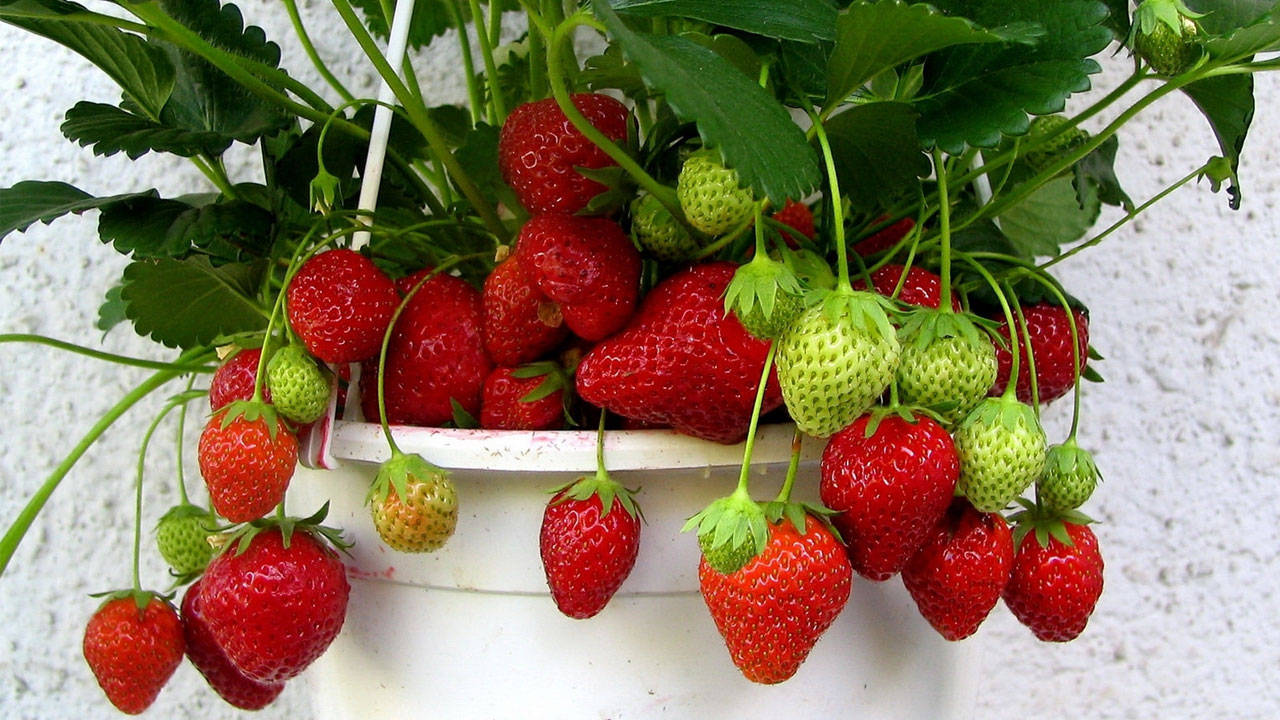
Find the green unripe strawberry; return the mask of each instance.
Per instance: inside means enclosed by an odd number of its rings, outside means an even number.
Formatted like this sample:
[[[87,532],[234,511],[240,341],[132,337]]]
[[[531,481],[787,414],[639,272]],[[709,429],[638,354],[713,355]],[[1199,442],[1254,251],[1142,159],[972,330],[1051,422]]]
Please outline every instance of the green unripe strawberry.
[[[749,220],[753,214],[753,196],[749,190],[740,186],[737,172],[727,168],[722,164],[717,153],[709,150],[702,150],[691,155],[682,166],[677,182],[677,197],[688,221],[696,229],[711,236],[722,235]]]
[[[1078,508],[1086,502],[1095,490],[1100,477],[1096,464],[1089,452],[1077,446],[1073,438],[1064,443],[1049,448],[1044,473],[1036,482],[1036,493],[1040,503],[1045,509],[1060,512]]]
[[[826,437],[849,425],[875,403],[893,379],[899,362],[900,346],[885,312],[887,299],[870,293],[837,289],[824,300],[805,310],[778,340],[777,361],[778,377],[785,403],[797,425],[803,432],[816,437]]]
[[[1000,512],[1021,495],[1044,471],[1046,455],[1046,436],[1033,409],[1010,396],[1000,396],[984,400],[962,420],[952,436],[960,463],[960,475],[957,487],[975,508],[983,512]]]
[[[768,541],[768,524],[763,507],[752,500],[744,487],[740,487],[733,494],[717,499],[687,521],[682,531],[688,531],[697,528],[699,545],[707,564],[717,571],[726,575],[737,571],[763,550]]]
[[[995,350],[991,340],[980,333],[970,319],[954,313],[922,309],[915,312],[899,333],[902,350],[897,375],[899,398],[904,404],[927,407],[938,413],[946,427],[950,427],[964,417],[984,399],[995,381],[998,367]]]
[[[700,242],[682,225],[676,220],[656,196],[646,193],[634,199],[631,204],[631,230],[636,242],[646,253],[663,262],[672,263],[683,263],[692,259],[702,247]]]
[[[278,412],[289,420],[303,424],[312,422],[324,415],[328,406],[332,381],[331,374],[316,363],[301,346],[291,344],[274,353],[267,365],[267,385],[271,392],[272,402]]]
[[[795,273],[787,266],[759,253],[748,263],[739,267],[725,292],[725,311],[734,313],[746,330],[754,336],[763,339],[777,339],[789,328],[804,309],[804,289]]]
[[[458,499],[455,485],[447,472],[431,464],[421,457],[393,450],[393,457],[381,466],[369,494],[373,524],[383,542],[396,551],[410,553],[432,552],[443,546],[453,534],[458,520]]]
[[[1023,158],[1027,165],[1037,172],[1047,167],[1060,157],[1077,149],[1089,140],[1089,133],[1078,127],[1072,127],[1061,132],[1051,139],[1026,153]],[[1031,123],[1026,142],[1035,143],[1056,132],[1071,121],[1068,117],[1060,115],[1037,116]]]
[[[1132,48],[1157,72],[1165,76],[1177,75],[1191,68],[1199,58],[1200,50],[1194,41],[1200,30],[1193,19],[1202,16],[1190,10],[1179,0],[1145,0],[1134,13],[1133,28],[1130,40]]]
[[[172,508],[162,516],[155,529],[157,547],[161,556],[178,576],[195,574],[203,571],[215,553],[214,547],[207,540],[214,533],[212,519],[208,510],[189,504],[182,504]]]

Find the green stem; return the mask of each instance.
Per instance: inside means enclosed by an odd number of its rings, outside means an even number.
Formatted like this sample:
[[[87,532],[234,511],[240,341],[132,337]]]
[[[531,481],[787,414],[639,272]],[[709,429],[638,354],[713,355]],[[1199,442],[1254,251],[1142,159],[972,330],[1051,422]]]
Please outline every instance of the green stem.
[[[1035,361],[1031,336],[1020,301],[1011,285],[1005,285],[1018,322],[1011,332],[1011,344],[1021,343],[1021,349],[1025,350],[1025,360],[1028,368],[1029,384],[1031,395],[1031,405],[1038,418],[1040,413],[1037,376],[1035,370]],[[1016,386],[1018,377],[1018,368],[1012,366],[1006,393],[1009,387]],[[1013,337],[1015,333],[1019,335],[1021,339]]]
[[[967,255],[960,256],[968,263],[986,280],[1001,306],[1007,324],[1010,329],[1010,342],[1011,362],[1010,379],[1005,388],[1004,397],[1010,396],[1011,392],[1016,392],[1016,381],[1020,368],[1020,353],[1017,341],[1012,337],[1016,331],[1016,324],[1014,314],[1000,284],[983,265]]]
[[[179,373],[213,373],[217,368],[202,364],[168,363],[141,359],[98,351],[82,346],[35,334],[0,334],[0,343],[20,342],[43,345],[75,353],[87,357],[127,366],[154,370],[171,371]]]
[[[317,71],[330,86],[346,103],[351,101],[355,98],[338,79],[332,73],[319,55],[302,20],[297,8],[296,0],[283,0],[297,37],[302,46],[304,51]]]
[[[188,403],[184,402],[180,405],[177,425],[175,454],[176,458],[176,476],[181,503],[185,505],[189,503],[189,497],[185,486],[184,461],[185,430],[188,407]],[[186,392],[190,393],[194,385],[196,376],[192,376],[187,385]]]
[[[481,121],[484,102],[477,80],[469,35],[466,29],[467,25],[462,14],[461,0],[449,0],[447,6],[457,29],[460,56],[462,61],[469,101],[472,126]]]
[[[610,481],[610,477],[606,469],[604,458],[604,444],[606,421],[608,413],[606,409],[601,408],[600,417],[598,422],[596,444],[596,456],[597,466],[596,479],[600,481]]]
[[[160,424],[170,411],[178,404],[170,401],[157,415],[144,433],[138,457],[135,482],[135,511],[132,556],[132,566],[133,588],[135,592],[141,592],[140,572],[141,538],[143,499],[143,481],[145,473],[145,461],[151,438]],[[185,503],[185,490],[182,498]]]
[[[941,150],[935,146],[933,155],[938,186],[939,200],[940,242],[940,271],[941,279],[939,311],[943,313],[951,313],[953,309],[950,301],[951,293],[951,247],[950,204],[948,191],[946,163]],[[905,270],[900,283],[905,277]]]
[[[833,233],[838,257],[838,291],[851,291],[848,261],[848,251],[845,240],[844,217],[838,178],[833,153],[826,133],[818,117],[811,106],[807,109],[814,125],[816,136],[820,144],[826,169],[830,191]]]
[[[744,449],[744,454],[738,484],[734,494],[749,500],[748,486],[751,463],[765,392],[769,382],[777,347],[777,342],[771,342],[765,358],[764,366],[758,386]]]
[[[549,91],[547,75],[545,40],[542,32],[530,31],[528,35],[529,80],[531,96],[535,98],[547,97]],[[529,18],[528,23],[530,30],[536,28],[540,18],[536,21],[533,15],[537,14],[526,5],[525,9]]]
[[[791,494],[797,477],[804,435],[798,428],[793,432],[792,448],[787,473],[782,486],[774,502],[785,503],[790,501]],[[797,530],[803,532],[805,528],[797,528]]]
[[[498,80],[497,70],[493,52],[493,44],[489,35],[484,26],[484,16],[481,10],[479,0],[469,0],[476,35],[486,73],[486,82],[489,92],[489,120],[492,125],[500,126],[505,119],[507,114],[505,96]],[[499,14],[491,2],[491,9],[494,15]]]

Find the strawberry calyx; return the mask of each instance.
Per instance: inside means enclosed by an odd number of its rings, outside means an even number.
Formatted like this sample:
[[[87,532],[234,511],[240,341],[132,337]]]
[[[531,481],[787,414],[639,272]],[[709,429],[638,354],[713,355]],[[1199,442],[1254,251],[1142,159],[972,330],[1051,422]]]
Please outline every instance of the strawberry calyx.
[[[1203,17],[1204,14],[1196,12],[1187,7],[1182,0],[1143,0],[1136,9],[1134,13],[1131,33],[1140,33],[1150,34],[1155,31],[1158,24],[1163,24],[1179,39],[1187,29],[1184,19],[1192,21],[1193,27],[1198,30],[1193,21]]]
[[[633,496],[639,489],[628,489],[613,479],[602,467],[595,475],[588,475],[550,490],[556,497],[551,504],[555,505],[569,500],[587,501],[594,495],[599,497],[601,505],[600,517],[605,518],[617,504],[633,518],[644,519],[643,513]]]
[[[90,597],[102,599],[99,609],[114,601],[126,598],[133,598],[140,615],[142,614],[153,599],[158,600],[172,607],[175,594],[171,592],[166,594],[155,591],[136,588],[131,588],[91,593]]]
[[[1054,510],[1068,510],[1082,505],[1092,493],[1102,476],[1090,452],[1078,446],[1072,435],[1063,443],[1049,447],[1046,454],[1046,463],[1043,475],[1036,483],[1037,500],[1044,508]]]
[[[1006,520],[1015,525],[1013,536],[1015,551],[1020,548],[1025,538],[1032,536],[1041,547],[1048,548],[1051,538],[1069,547],[1074,547],[1074,542],[1067,531],[1066,524],[1085,525],[1095,522],[1093,519],[1077,510],[1056,511],[1047,509],[1043,505],[1024,498],[1018,498],[1017,502],[1023,509],[1010,515]]]
[[[571,367],[565,367],[553,360],[546,360],[523,365],[511,371],[511,377],[521,379],[544,378],[537,386],[517,400],[523,403],[532,403],[547,397],[560,390],[565,390],[564,399],[566,414],[571,400],[572,378],[576,368],[576,363]],[[574,361],[581,361],[580,354]]]
[[[449,472],[431,463],[420,455],[402,452],[398,447],[392,447],[392,458],[382,463],[366,497],[366,504],[379,505],[383,503],[393,490],[397,497],[404,498],[408,496],[409,490],[408,486],[411,479],[421,482],[434,480],[443,481],[448,479]]]
[[[775,261],[763,253],[757,252],[749,263],[739,266],[725,291],[725,313],[734,313],[748,330],[758,337],[771,338],[777,337],[803,307],[804,288],[795,272],[785,264]],[[789,310],[792,317],[785,317]]]
[[[339,528],[322,525],[329,511],[329,505],[327,501],[322,507],[310,516],[303,518],[280,515],[256,519],[233,528],[222,537],[220,552],[227,552],[234,548],[235,555],[239,556],[248,550],[256,536],[265,531],[278,529],[281,533],[283,547],[288,550],[294,533],[299,532],[310,534],[318,540],[326,541],[334,547],[345,552],[353,544],[343,539],[343,531]]]
[[[875,406],[866,412],[867,421],[863,434],[863,438],[870,438],[875,435],[880,424],[889,417],[895,417],[913,426],[919,422],[922,415],[942,424],[944,418],[940,413],[949,408],[942,407],[927,407],[918,405],[900,404],[895,399],[887,405]]]
[[[924,307],[914,307],[905,316],[905,321],[898,332],[899,343],[904,347],[910,346],[920,352],[940,338],[960,338],[970,343],[979,343],[985,340],[979,328],[980,324],[994,326],[990,321],[969,313],[959,313]]]
[[[697,528],[699,545],[708,564],[717,571],[726,575],[736,571],[765,549],[768,539],[768,522],[764,506],[752,499],[744,486],[739,486],[734,493],[714,500],[706,507],[688,519],[683,527],[682,533]]]
[[[221,415],[220,422],[220,429],[225,429],[238,418],[243,418],[246,422],[253,423],[261,420],[266,424],[270,437],[274,441],[280,426],[279,415],[273,406],[259,400],[239,400],[231,403],[218,411]]]
[[[832,325],[840,324],[842,317],[847,317],[850,326],[882,341],[896,341],[896,332],[889,318],[898,313],[891,300],[874,292],[854,290],[850,287],[842,285],[830,292],[818,290],[809,293],[805,303],[810,307],[821,306],[821,311]]]

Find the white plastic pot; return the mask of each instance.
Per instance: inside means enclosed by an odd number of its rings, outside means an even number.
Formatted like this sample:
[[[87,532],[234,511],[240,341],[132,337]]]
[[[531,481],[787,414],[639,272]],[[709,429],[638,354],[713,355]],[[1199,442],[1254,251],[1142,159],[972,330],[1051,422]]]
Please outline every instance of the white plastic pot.
[[[896,719],[969,717],[973,709],[979,654],[973,640],[948,644],[919,615],[898,579],[878,584],[856,578],[849,604],[793,679],[776,686],[758,686],[744,679],[732,663],[698,591],[696,538],[679,530],[687,517],[735,486],[742,450],[662,431],[609,432],[604,457],[614,478],[635,489],[647,519],[637,566],[608,607],[591,620],[570,620],[559,613],[548,593],[538,551],[538,532],[549,489],[595,469],[595,432],[527,433],[398,428],[395,435],[402,448],[452,470],[461,500],[457,532],[445,548],[430,555],[401,555],[379,543],[363,500],[378,466],[390,454],[376,424],[337,423],[328,450],[342,464],[334,470],[300,470],[292,485],[290,512],[308,513],[330,500],[329,524],[341,526],[355,543],[348,561],[354,589],[344,630],[326,654],[307,673],[316,718],[384,718],[611,718],[760,717],[785,710],[792,717],[832,716]],[[753,490],[759,498],[777,493],[790,455],[791,427],[764,427],[756,446]],[[797,494],[814,498],[820,442],[806,445]]]

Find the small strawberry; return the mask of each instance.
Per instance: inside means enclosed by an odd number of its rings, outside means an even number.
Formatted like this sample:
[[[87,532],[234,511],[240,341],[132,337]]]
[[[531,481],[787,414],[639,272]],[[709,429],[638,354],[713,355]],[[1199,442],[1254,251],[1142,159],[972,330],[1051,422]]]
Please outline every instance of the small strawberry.
[[[769,344],[751,336],[736,318],[724,311],[723,295],[737,268],[730,262],[700,264],[667,278],[647,294],[637,314],[623,331],[596,345],[583,359],[576,372],[576,388],[582,400],[627,418],[666,425],[691,435],[727,444],[739,442],[746,436]],[[769,412],[781,404],[780,391],[772,374],[767,386],[762,412]]]
[[[1014,556],[1012,534],[1007,522],[998,513],[981,513],[963,498],[956,498],[931,530],[924,543],[902,570],[903,583],[923,616],[946,640],[955,641],[972,635],[998,602],[1009,580]]]
[[[1200,31],[1195,19],[1203,15],[1192,11],[1180,0],[1143,0],[1134,12],[1132,29],[1129,40],[1131,47],[1157,72],[1165,76],[1178,75],[1191,68],[1199,58],[1201,52],[1195,41]]]
[[[322,654],[341,630],[345,617],[350,589],[343,563],[326,540],[334,531],[312,526],[318,517],[301,522],[269,523],[249,529],[211,562],[202,579],[201,611],[214,642],[244,675],[261,683],[278,683],[296,676]]]
[[[564,215],[538,215],[529,220],[520,230],[515,252],[523,269],[545,295],[559,305],[565,324],[579,337],[592,342],[602,340],[623,327],[633,314],[638,300],[641,265],[640,255],[618,224],[607,218],[593,218]]]
[[[257,710],[267,706],[277,698],[284,689],[284,682],[262,683],[245,676],[226,655],[214,639],[203,614],[202,585],[204,581],[198,579],[187,590],[181,603],[181,615],[185,641],[186,655],[215,692],[229,704],[243,710]]]
[[[899,332],[902,354],[896,377],[898,384],[900,402],[930,408],[938,413],[946,426],[950,427],[966,415],[986,397],[997,371],[995,349],[990,339],[965,315],[922,308],[913,313]]]
[[[1078,508],[1088,500],[1094,491],[1101,476],[1090,453],[1077,445],[1073,437],[1062,444],[1048,448],[1044,473],[1036,481],[1036,496],[1041,506],[1047,510],[1060,512]]]
[[[310,353],[324,362],[333,363],[359,362],[378,354],[383,336],[400,301],[393,282],[365,256],[349,249],[336,249],[319,253],[304,262],[290,282],[286,292],[287,317],[290,326]]]
[[[412,297],[396,322],[386,355],[385,401],[388,423],[440,427],[454,419],[454,402],[472,416],[479,414],[484,380],[493,366],[484,348],[481,332],[483,317],[480,293],[461,279],[438,273],[426,280]],[[372,421],[379,419],[377,396],[378,372],[376,358],[364,364],[361,385],[363,414]],[[428,271],[421,271],[400,281],[406,293],[421,281]]]
[[[481,428],[503,430],[551,430],[564,428],[565,420],[565,391],[570,382],[562,369],[555,362],[545,362],[516,369],[499,367],[494,369],[485,380],[480,420]]]
[[[503,178],[514,191],[521,204],[531,213],[554,213],[573,214],[587,207],[592,198],[605,190],[605,186],[581,174],[576,168],[596,169],[615,166],[616,162],[579,132],[570,122],[553,97],[517,106],[508,116],[499,134],[498,161]],[[624,142],[628,134],[628,110],[622,103],[606,95],[581,93],[571,96],[572,103],[596,129],[615,142]]]
[[[915,228],[915,220],[911,218],[904,218],[892,224],[855,243],[852,247],[853,251],[862,257],[866,257],[893,248]],[[876,219],[875,224],[887,221],[887,216]]]
[[[750,190],[740,186],[737,172],[724,166],[717,151],[705,149],[692,154],[683,164],[677,180],[677,196],[681,207],[689,223],[696,229],[710,236],[722,235],[750,220],[753,213],[754,198]]]
[[[769,523],[766,548],[734,573],[722,574],[702,558],[698,570],[701,594],[735,664],[750,681],[765,684],[781,683],[795,674],[823,633],[830,627],[847,602],[851,587],[852,571],[842,545],[820,521],[806,513],[802,532],[788,520]]]
[[[883,581],[897,574],[921,545],[952,500],[960,468],[951,438],[939,423],[921,414],[910,421],[896,414],[875,413],[864,416],[832,436],[824,450],[820,470],[820,497],[825,506],[837,512],[830,519],[845,541],[853,570],[870,580]]]
[[[1026,140],[1028,144],[1037,142],[1053,133],[1059,133],[1050,140],[1030,150],[1023,156],[1023,160],[1036,172],[1043,170],[1061,157],[1079,148],[1089,140],[1089,134],[1078,126],[1059,131],[1071,122],[1069,117],[1062,115],[1043,115],[1032,119]]]
[[[169,603],[151,593],[124,592],[112,594],[97,610],[87,624],[83,641],[83,654],[98,683],[113,705],[122,712],[133,715],[140,714],[151,705],[181,662],[184,650],[183,629],[177,614]]]
[[[1048,403],[1064,395],[1074,387],[1076,376],[1075,366],[1077,355],[1073,350],[1071,323],[1066,312],[1059,304],[1037,303],[1022,307],[1032,348],[1038,397],[1042,404]],[[1017,398],[1025,403],[1032,403],[1031,377],[1026,356],[1024,335],[1020,330],[1016,340],[1022,356],[1017,381]],[[1088,315],[1084,312],[1073,309],[1071,313],[1076,325],[1078,340],[1077,348],[1080,371],[1084,371],[1088,358]],[[996,354],[999,367],[996,380],[991,390],[990,395],[1002,394],[1008,382],[1011,369],[1011,354],[1008,347],[997,344]],[[1010,342],[1008,323],[1004,322],[997,331],[999,336]]]
[[[564,343],[570,333],[559,306],[538,289],[535,279],[522,271],[517,257],[509,256],[486,277],[482,290],[483,326],[484,345],[490,357],[498,366],[513,367],[540,359]]]
[[[771,214],[773,219],[786,225],[797,231],[798,235],[785,231],[782,234],[788,245],[794,248],[798,246],[801,237],[811,240],[816,236],[816,231],[813,212],[807,204],[788,199],[783,208]]]
[[[296,437],[277,416],[271,407],[257,403],[234,403],[214,413],[201,435],[198,446],[198,462],[215,511],[231,522],[247,522],[264,516],[280,503],[296,468],[299,447]]]
[[[907,268],[901,265],[889,264],[871,273],[872,288],[876,293],[889,297],[894,297],[907,304],[936,310],[940,308],[941,276],[917,265]],[[852,283],[855,290],[867,290],[866,281],[856,277]],[[956,312],[961,312],[961,303],[954,293],[951,298],[952,309]]]
[[[1011,576],[1003,594],[1006,605],[1020,622],[1028,627],[1039,640],[1050,642],[1068,642],[1083,632],[1102,592],[1104,564],[1095,534],[1085,523],[1089,520],[1078,514],[1068,514],[1061,519],[1031,509],[1012,518],[1019,523],[1015,536],[1016,549]]]
[[[999,512],[1015,500],[1044,471],[1046,451],[1045,433],[1033,409],[1009,396],[1005,395],[984,400],[960,422],[953,435],[960,464],[959,490],[981,512]]]
[[[212,377],[209,388],[209,399],[211,410],[217,410],[235,401],[252,399],[261,352],[261,348],[248,348],[239,350],[225,360]],[[264,402],[271,403],[270,389],[264,385],[262,390]]]
[[[382,464],[368,495],[374,526],[383,542],[394,550],[409,553],[431,552],[443,546],[453,534],[458,520],[458,501],[456,487],[446,471],[431,464],[416,454],[407,454],[393,449],[392,458]]]
[[[691,261],[702,247],[702,243],[672,216],[670,212],[657,197],[651,194],[643,194],[632,200],[630,208],[632,236],[642,250],[661,262],[676,264]]]
[[[300,424],[310,423],[320,418],[327,411],[333,383],[333,376],[328,370],[317,365],[301,346],[290,344],[272,354],[266,368],[267,384],[277,411],[286,418]]]
[[[568,617],[582,619],[593,617],[604,608],[629,575],[638,556],[641,532],[641,516],[630,492],[614,481],[602,469],[594,476],[584,477],[557,492],[545,508],[539,536],[540,553],[548,585],[557,608]]]
[[[180,504],[172,508],[161,517],[155,529],[157,547],[162,558],[178,576],[186,576],[202,572],[214,555],[214,549],[207,539],[216,532],[213,520],[208,510],[189,504]]]
[[[804,290],[798,277],[786,266],[759,252],[748,262],[738,268],[725,294],[725,312],[733,312],[746,329],[755,337],[768,340],[777,339],[791,326],[804,309]]]

